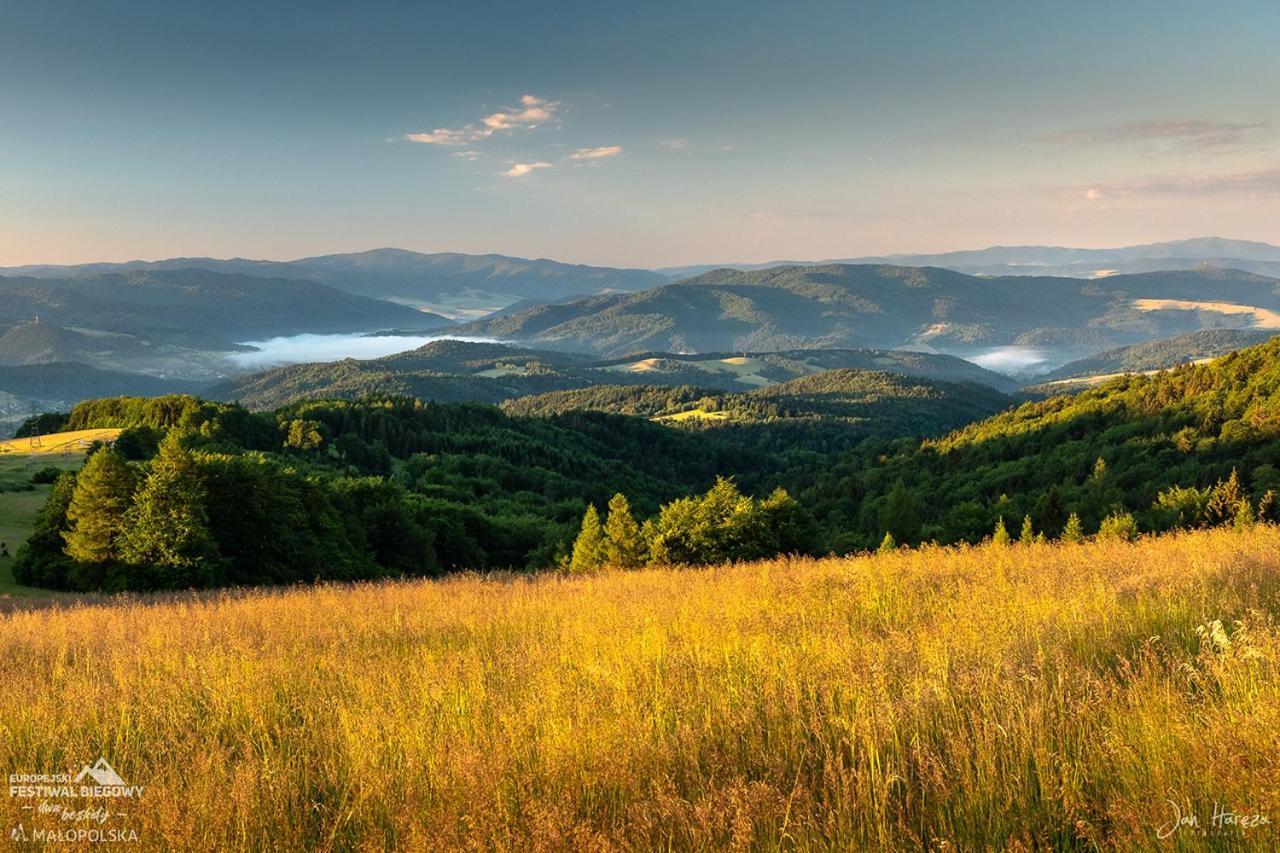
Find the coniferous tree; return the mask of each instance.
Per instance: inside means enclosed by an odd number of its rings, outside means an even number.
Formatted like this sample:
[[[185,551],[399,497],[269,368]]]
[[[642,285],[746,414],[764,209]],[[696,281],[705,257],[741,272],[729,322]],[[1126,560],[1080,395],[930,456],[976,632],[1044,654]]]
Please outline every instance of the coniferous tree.
[[[588,505],[581,524],[580,531],[575,541],[567,570],[572,574],[582,574],[594,571],[604,565],[607,555],[607,540],[596,509],[594,505]]]
[[[876,552],[882,554],[894,552],[897,548],[897,545],[891,533],[887,531]]]
[[[1003,517],[998,517],[992,538],[992,543],[997,546],[1003,547],[1010,544],[1011,538],[1005,525]]]
[[[1062,535],[1062,541],[1072,543],[1078,543],[1084,540],[1084,530],[1079,515],[1073,511],[1069,516]]]
[[[124,520],[136,487],[136,479],[133,471],[121,455],[109,446],[92,454],[77,477],[67,513],[68,529],[63,533],[67,554],[75,560],[86,563],[105,563],[117,559]]]
[[[609,565],[627,569],[636,568],[644,564],[646,553],[645,545],[639,526],[632,515],[628,501],[624,494],[618,493],[608,502],[608,511],[604,529],[607,541],[606,548],[606,560]]]
[[[140,574],[158,588],[182,588],[207,584],[218,555],[216,545],[209,531],[205,489],[200,481],[192,457],[182,446],[179,434],[175,428],[164,440],[126,518],[126,525],[121,547],[121,558],[141,569]]]
[[[1033,544],[1036,540],[1036,536],[1032,524],[1030,515],[1025,515],[1022,524],[1019,536],[1019,543],[1026,545]]]

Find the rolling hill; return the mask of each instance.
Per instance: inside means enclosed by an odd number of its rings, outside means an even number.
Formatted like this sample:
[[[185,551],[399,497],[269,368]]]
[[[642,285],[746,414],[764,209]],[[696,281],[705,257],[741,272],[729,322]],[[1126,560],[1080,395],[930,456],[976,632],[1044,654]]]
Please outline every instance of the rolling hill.
[[[354,253],[325,255],[284,262],[237,259],[181,258],[150,262],[139,261],[117,264],[89,264],[77,266],[29,266],[0,270],[3,274],[62,279],[105,274],[173,271],[195,269],[250,277],[312,281],[350,293],[404,303],[417,308],[460,318],[474,318],[522,300],[545,302],[602,292],[641,290],[669,281],[670,277],[646,270],[587,266],[544,259],[533,260],[493,254],[481,255],[450,253],[425,254],[398,249],[386,248]]]
[[[888,530],[897,541],[975,541],[990,533],[999,518],[1012,531],[1029,515],[1035,530],[1058,536],[1072,512],[1079,514],[1085,533],[1093,533],[1108,514],[1132,513],[1139,528],[1148,531],[1226,521],[1243,512],[1241,501],[1250,500],[1249,516],[1277,520],[1275,492],[1280,492],[1280,338],[1197,365],[1186,365],[1151,375],[1128,375],[1078,394],[1029,403],[946,436],[886,454],[878,448],[859,448],[804,474],[792,472],[788,483],[808,482],[797,491],[828,529],[842,531],[837,547],[873,547]]]
[[[709,353],[695,356],[666,353],[643,353],[623,359],[600,359],[580,354],[442,339],[405,353],[369,360],[295,365],[223,380],[204,392],[213,399],[237,400],[252,408],[273,408],[301,399],[329,397],[352,399],[370,395],[394,394],[441,402],[463,401],[497,403],[514,397],[599,385],[690,385],[721,391],[745,390],[772,385],[821,371],[840,368],[886,371],[940,381],[977,383],[1004,391],[1015,391],[1017,384],[1002,376],[957,358],[914,352],[863,350],[838,350],[765,353]]]
[[[779,267],[756,271],[716,270],[686,281],[638,293],[595,296],[563,304],[538,306],[513,314],[462,325],[458,333],[611,356],[647,349],[690,352],[841,347],[923,347],[978,358],[1004,347],[1038,348],[1050,366],[1106,348],[1213,327],[1280,327],[1280,280],[1237,271],[1209,269],[1116,276],[1095,280],[1043,277],[979,277],[937,268],[835,265],[815,267]]]
[[[1144,373],[1167,369],[1183,364],[1214,358],[1232,351],[1264,342],[1278,333],[1273,330],[1231,329],[1211,329],[1184,335],[1115,349],[1069,363],[1041,377],[1039,383],[1027,390],[1060,393],[1068,388],[1096,384],[1124,373]]]
[[[937,435],[992,415],[1010,407],[1014,400],[985,385],[938,382],[888,373],[844,368],[828,370],[746,392],[726,393],[685,386],[598,386],[518,398],[501,404],[504,411],[517,416],[556,416],[572,411],[597,411],[646,417],[671,426],[711,431],[725,439],[769,451],[803,450],[824,453],[853,446],[867,437],[889,438]]]
[[[62,326],[133,335],[141,339],[165,341],[194,349],[234,349],[234,341],[306,333],[360,332],[394,328],[434,330],[452,325],[447,319],[379,300],[353,295],[315,282],[213,272],[196,269],[98,273],[57,278],[0,277],[0,315],[18,324],[36,318]]]

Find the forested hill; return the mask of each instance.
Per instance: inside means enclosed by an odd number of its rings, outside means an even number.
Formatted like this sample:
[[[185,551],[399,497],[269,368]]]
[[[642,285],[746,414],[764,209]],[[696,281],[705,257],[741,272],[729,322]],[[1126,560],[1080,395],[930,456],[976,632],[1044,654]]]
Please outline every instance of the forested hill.
[[[864,265],[832,265],[809,267],[777,267],[755,271],[716,270],[689,280],[637,293],[596,296],[562,304],[538,306],[522,311],[464,325],[458,333],[610,355],[649,349],[674,351],[757,350],[828,347],[928,345],[952,353],[1015,345],[1094,351],[1194,331],[1203,327],[1271,322],[1280,308],[1280,281],[1239,271],[1211,269],[1120,275],[1094,280],[1040,277],[977,277],[938,268]]]
[[[193,269],[101,273],[58,278],[0,277],[0,325],[21,324],[37,317],[44,322],[173,343],[195,349],[230,349],[232,342],[303,333],[363,332],[380,329],[440,329],[452,324],[447,319],[403,306],[348,293],[313,281],[259,277]]]
[[[936,382],[876,371],[839,369],[820,372],[745,393],[724,393],[688,386],[598,386],[519,398],[502,404],[508,414],[553,416],[572,411],[591,410],[648,417],[676,427],[705,430],[736,444],[779,452],[795,451],[823,453],[849,448],[870,437],[935,436],[1009,408],[1014,400],[983,385]]]
[[[1127,376],[1085,392],[1024,405],[935,440],[899,446],[888,454],[883,447],[863,446],[809,476],[799,495],[827,530],[839,531],[837,547],[871,547],[888,531],[898,541],[975,541],[991,533],[1000,519],[1013,531],[1029,515],[1035,530],[1056,536],[1062,533],[1071,513],[1077,513],[1086,532],[1095,532],[1106,517],[1131,513],[1138,530],[1230,521],[1234,514],[1256,515],[1274,513],[1273,490],[1280,490],[1280,339],[1200,364],[1147,376]]]
[[[224,380],[204,392],[213,399],[235,400],[255,409],[275,408],[305,399],[332,398],[357,399],[372,395],[401,395],[439,402],[499,402],[521,396],[600,385],[637,384],[676,386],[687,385],[737,392],[772,385],[826,370],[844,368],[892,372],[931,380],[976,383],[1006,391],[1016,390],[1017,384],[1008,378],[956,357],[916,352],[873,350],[803,350],[762,353],[724,352],[689,354],[646,352],[619,359],[601,359],[577,354],[488,343],[440,340],[414,350],[377,359],[295,365]]]
[[[1232,351],[1264,342],[1277,334],[1277,330],[1245,329],[1207,329],[1198,332],[1106,351],[1090,357],[1073,361],[1036,379],[1042,382],[1087,378],[1122,373],[1146,372],[1171,368],[1185,363],[1218,357]]]

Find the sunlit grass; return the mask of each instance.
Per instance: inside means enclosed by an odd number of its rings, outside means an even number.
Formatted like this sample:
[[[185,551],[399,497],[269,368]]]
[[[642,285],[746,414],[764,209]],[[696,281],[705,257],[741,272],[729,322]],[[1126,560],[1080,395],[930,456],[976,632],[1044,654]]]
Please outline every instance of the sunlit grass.
[[[1156,838],[1174,802],[1209,826],[1215,805],[1280,820],[1280,628],[1280,530],[1206,532],[1139,542],[917,550],[853,559],[781,560],[700,570],[649,570],[575,578],[479,578],[244,594],[207,600],[19,613],[0,621],[0,756],[7,773],[78,767],[104,754],[127,781],[149,787],[129,819],[146,844],[180,849],[731,848],[860,849],[1130,848],[1169,845],[1276,849],[1275,825],[1233,834]],[[3,828],[20,820],[13,799],[4,800]]]

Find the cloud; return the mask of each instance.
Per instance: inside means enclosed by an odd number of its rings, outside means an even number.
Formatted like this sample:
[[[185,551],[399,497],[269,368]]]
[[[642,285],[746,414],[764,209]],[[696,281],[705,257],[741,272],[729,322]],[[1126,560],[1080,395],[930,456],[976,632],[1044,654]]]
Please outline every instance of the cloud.
[[[549,120],[560,105],[542,98],[525,94],[521,99],[521,108],[502,111],[492,114],[484,119],[485,126],[494,130],[506,130],[521,127],[535,127]]]
[[[536,170],[541,169],[554,168],[554,165],[548,162],[539,161],[530,163],[515,163],[507,170],[502,173],[506,177],[517,178],[526,176]]]
[[[1267,126],[1261,123],[1239,123],[1192,119],[1158,119],[1138,122],[1059,132],[1042,137],[1042,141],[1072,145],[1117,145],[1141,143],[1160,144],[1200,149],[1216,148],[1236,144],[1252,131]]]
[[[403,138],[407,141],[425,144],[448,146],[461,146],[471,144],[492,137],[495,133],[535,128],[553,118],[560,107],[561,103],[526,94],[521,99],[519,107],[507,108],[484,118],[481,124],[470,123],[456,128],[437,128],[429,132],[407,133]]]
[[[482,156],[480,151],[472,149],[451,153],[450,156],[456,158],[469,161],[475,160]]]
[[[1267,169],[1218,175],[1186,176],[1153,176],[1087,188],[1083,192],[1084,198],[1092,200],[1107,197],[1118,197],[1152,195],[1168,195],[1201,196],[1232,194],[1250,196],[1280,194],[1280,167]]]
[[[659,138],[658,144],[670,151],[679,152],[686,151],[689,147],[689,140],[682,138]]]
[[[571,160],[593,160],[611,157],[621,154],[624,150],[622,146],[615,145],[613,146],[605,146],[593,148],[582,148],[578,149],[564,159]]]

